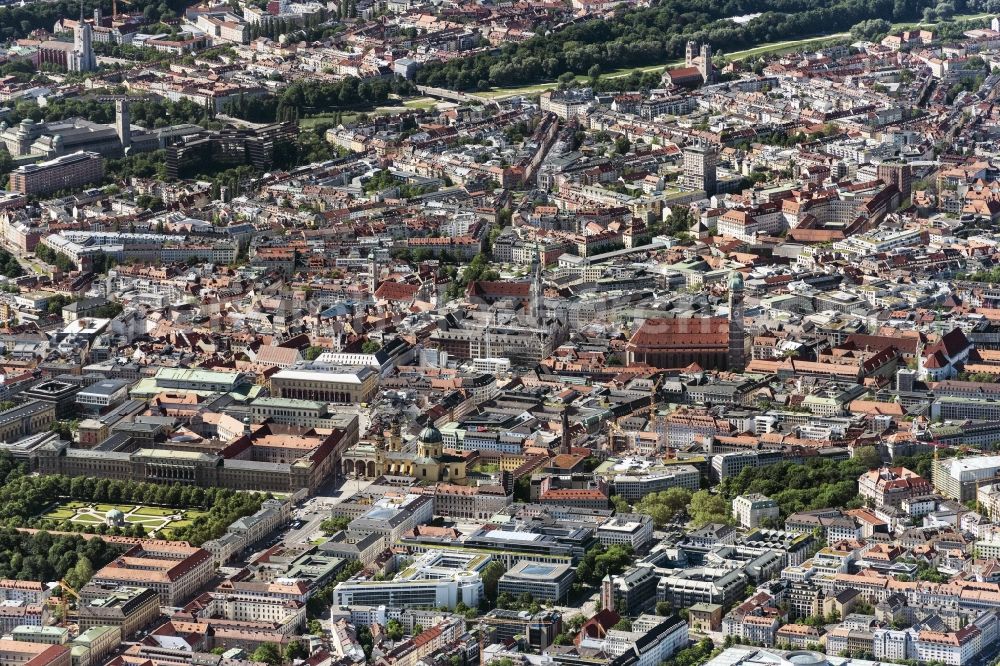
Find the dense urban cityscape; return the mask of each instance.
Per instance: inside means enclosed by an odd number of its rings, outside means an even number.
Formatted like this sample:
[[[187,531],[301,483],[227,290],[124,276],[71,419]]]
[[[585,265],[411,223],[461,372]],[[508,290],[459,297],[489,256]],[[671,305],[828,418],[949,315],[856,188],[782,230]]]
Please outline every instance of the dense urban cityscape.
[[[996,0],[211,0],[22,0],[0,4],[0,565],[0,666],[996,666],[1000,661],[1000,89],[1000,3]]]

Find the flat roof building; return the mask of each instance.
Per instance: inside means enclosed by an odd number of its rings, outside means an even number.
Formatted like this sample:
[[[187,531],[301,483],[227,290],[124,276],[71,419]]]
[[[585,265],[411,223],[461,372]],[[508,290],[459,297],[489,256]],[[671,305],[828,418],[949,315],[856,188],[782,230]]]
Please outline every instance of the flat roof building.
[[[100,413],[121,403],[128,397],[129,382],[118,379],[105,379],[83,388],[77,393],[75,401],[79,408],[90,413]]]
[[[479,573],[493,560],[489,555],[460,553],[443,551],[429,551],[417,559],[389,581],[361,580],[350,580],[336,584],[333,595],[333,606],[347,606],[356,605],[377,606],[381,605],[417,608],[454,608],[460,602],[472,607],[478,606],[484,588]]]
[[[932,476],[933,486],[944,495],[964,502],[975,498],[977,487],[987,481],[997,479],[1000,472],[1000,456],[979,456],[964,458],[954,458],[934,461],[932,468]]]
[[[516,597],[526,593],[531,595],[535,601],[547,601],[556,603],[566,599],[575,578],[575,572],[569,565],[531,562],[520,562],[500,577],[498,585],[498,593],[506,593]]]
[[[647,546],[653,539],[653,521],[648,515],[638,514],[623,514],[615,517],[598,526],[596,533],[599,541],[605,545],[629,545],[635,552]]]
[[[65,189],[76,188],[101,181],[104,176],[104,161],[98,153],[80,151],[35,164],[23,165],[11,172],[9,179],[9,190],[24,194],[45,194]]]

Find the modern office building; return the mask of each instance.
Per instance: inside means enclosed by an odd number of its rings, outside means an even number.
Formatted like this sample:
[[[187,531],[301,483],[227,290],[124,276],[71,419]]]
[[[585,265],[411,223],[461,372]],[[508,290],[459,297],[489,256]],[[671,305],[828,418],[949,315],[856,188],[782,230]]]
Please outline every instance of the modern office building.
[[[363,514],[349,522],[349,528],[352,533],[359,535],[374,534],[385,538],[388,544],[393,544],[402,535],[420,525],[430,522],[433,517],[433,502],[429,496],[414,494],[408,494],[402,497],[384,497],[374,501]]]
[[[670,601],[674,608],[685,608],[697,603],[714,603],[728,606],[740,600],[750,579],[740,569],[728,569],[708,567],[692,567],[687,569],[680,570],[660,578],[657,589],[657,601]]]
[[[781,650],[744,646],[737,646],[724,649],[721,653],[706,662],[705,666],[881,666],[886,660],[868,660],[851,657],[844,657],[805,650]]]
[[[646,547],[653,539],[653,521],[648,515],[640,514],[621,514],[603,523],[597,527],[596,534],[599,541],[606,546],[615,545],[626,545],[637,551]]]
[[[579,644],[583,648],[596,648],[604,651],[613,657],[612,664],[631,664],[635,666],[658,666],[667,660],[678,651],[687,647],[689,643],[689,630],[687,622],[676,615],[666,617],[644,614],[633,620],[631,630],[610,629],[603,638],[582,637]]]
[[[934,461],[932,468],[932,478],[933,486],[940,492],[948,497],[964,502],[975,499],[978,486],[995,481],[1000,477],[1000,456],[977,456],[964,458],[951,458]]]
[[[656,599],[659,576],[656,570],[652,565],[646,563],[638,565],[620,575],[608,575],[602,580],[600,595],[602,607],[610,609],[621,609],[628,616],[635,616],[642,612],[652,609]]]
[[[389,581],[361,580],[350,580],[336,584],[333,595],[333,606],[363,605],[372,606],[381,605],[414,608],[442,608],[454,609],[459,602],[471,607],[478,607],[483,590],[480,572],[493,560],[488,555],[470,554],[442,551],[429,551],[418,558]]]
[[[743,469],[750,467],[762,467],[779,463],[785,458],[781,451],[733,451],[726,453],[718,454],[711,457],[711,475],[713,479],[720,481],[727,478],[739,475]]]
[[[126,400],[128,396],[129,382],[117,379],[106,379],[83,388],[76,394],[75,400],[76,404],[82,411],[93,414],[101,413],[120,404]]]
[[[168,177],[175,178],[181,177],[187,169],[205,163],[226,163],[235,166],[248,164],[262,171],[271,168],[274,163],[275,145],[284,142],[293,142],[298,134],[297,124],[284,122],[243,129],[206,130],[183,138],[167,148],[166,168]]]
[[[68,418],[73,415],[75,408],[75,397],[81,388],[69,382],[51,379],[38,382],[26,390],[21,394],[26,398],[36,401],[51,404],[55,407],[57,418]]]
[[[575,578],[575,572],[569,565],[561,564],[551,564],[528,562],[520,562],[500,577],[498,585],[498,593],[506,593],[516,597],[526,593],[531,595],[534,600],[558,603],[565,600]]]
[[[465,554],[474,553],[491,555],[509,570],[522,560],[534,562],[575,564],[583,554],[576,544],[549,535],[532,532],[521,532],[495,529],[493,530],[479,530],[463,541],[419,534],[410,534],[401,536],[398,542],[413,552],[426,552],[434,550],[446,550]],[[586,541],[587,547],[595,542],[591,535],[590,540]],[[585,542],[580,542],[579,547],[583,547]]]

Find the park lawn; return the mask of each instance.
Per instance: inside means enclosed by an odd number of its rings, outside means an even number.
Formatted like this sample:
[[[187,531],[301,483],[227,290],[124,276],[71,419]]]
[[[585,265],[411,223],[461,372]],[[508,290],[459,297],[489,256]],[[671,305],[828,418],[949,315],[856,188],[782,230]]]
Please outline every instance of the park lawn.
[[[334,118],[334,114],[318,114],[316,115],[299,119],[299,124],[300,128],[307,129],[324,122],[333,122]]]
[[[310,129],[319,124],[324,123],[334,123],[335,114],[331,113],[323,113],[299,119],[299,126],[303,129]],[[356,120],[359,114],[352,112],[344,112],[342,115],[342,123],[346,125]]]
[[[841,40],[850,37],[849,33],[835,33],[831,34],[795,40],[768,43],[758,46],[724,55],[727,61],[739,60],[749,57],[783,53],[798,50],[804,47],[817,46],[825,42]]]
[[[59,508],[44,515],[43,518],[53,520],[59,520],[70,519],[76,515],[76,511],[71,509]]]
[[[95,511],[105,513],[114,509],[116,509],[124,513],[128,513],[134,509],[136,505],[124,505],[102,504],[95,504]]]
[[[180,513],[184,513],[184,509],[179,509],[156,507],[141,506],[136,509],[134,513],[141,516],[165,517],[175,515]]]
[[[419,98],[415,98],[406,100],[402,102],[402,105],[409,108],[418,109],[427,109],[434,108],[438,102],[434,99],[429,97],[423,97]]]
[[[969,14],[956,14],[946,21],[943,22],[955,22],[970,21],[982,19],[992,19],[996,14],[984,13],[971,13]],[[906,23],[904,22],[892,24],[892,31],[895,32],[924,27],[937,26],[940,22],[930,22],[926,23],[921,21],[914,23]]]
[[[126,523],[130,525],[140,525],[148,532],[155,530],[169,536],[171,527],[185,527],[192,524],[197,517],[207,515],[207,511],[132,504],[121,504],[92,503],[74,501],[57,504],[41,518],[56,521],[69,520],[78,524],[94,526],[104,523],[106,513],[115,508],[126,514]],[[174,521],[170,518],[176,515],[182,516],[182,520]],[[81,514],[81,510],[87,510]]]
[[[484,92],[475,93],[476,95],[490,99],[503,98],[515,96],[528,96],[554,89],[559,85],[555,82],[543,83],[517,87],[511,87],[493,88]]]
[[[148,517],[126,516],[126,522],[130,524],[142,524],[142,525],[158,527],[165,524],[170,521],[162,517]]]

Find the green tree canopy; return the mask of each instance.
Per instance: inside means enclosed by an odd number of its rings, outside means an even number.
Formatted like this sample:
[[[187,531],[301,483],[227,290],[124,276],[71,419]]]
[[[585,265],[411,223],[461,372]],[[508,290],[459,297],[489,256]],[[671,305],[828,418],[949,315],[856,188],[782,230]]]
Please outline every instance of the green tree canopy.
[[[254,650],[251,656],[251,660],[266,663],[272,666],[279,666],[282,662],[282,654],[277,644],[268,642],[260,645]]]
[[[732,522],[729,503],[720,495],[713,494],[706,490],[699,490],[691,496],[689,512],[691,518],[691,522],[696,528],[711,523],[728,523]]]

